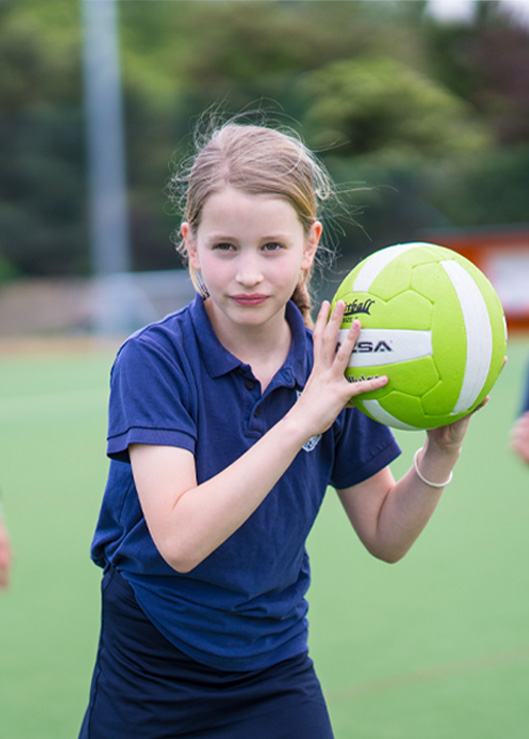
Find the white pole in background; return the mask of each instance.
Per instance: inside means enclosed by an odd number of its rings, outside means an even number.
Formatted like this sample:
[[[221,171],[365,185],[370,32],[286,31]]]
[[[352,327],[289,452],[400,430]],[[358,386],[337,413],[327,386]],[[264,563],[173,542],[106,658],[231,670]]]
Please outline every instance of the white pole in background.
[[[130,248],[126,186],[126,171],[123,126],[123,111],[118,44],[117,9],[115,0],[82,0],[83,14],[83,54],[90,230],[92,261],[97,295],[94,328],[98,334],[121,333],[129,329],[129,293],[126,275],[130,270]]]

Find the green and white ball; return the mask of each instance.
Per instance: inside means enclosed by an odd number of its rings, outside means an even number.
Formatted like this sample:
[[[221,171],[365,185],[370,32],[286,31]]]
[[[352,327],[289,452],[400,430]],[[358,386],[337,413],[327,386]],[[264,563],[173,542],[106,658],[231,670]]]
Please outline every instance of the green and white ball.
[[[491,283],[473,263],[450,249],[427,243],[407,243],[384,248],[367,257],[350,272],[338,289],[332,303],[332,309],[340,298],[347,304],[340,330],[342,336],[356,319],[360,319],[362,328],[345,375],[352,382],[386,374],[389,380],[385,388],[353,397],[353,404],[376,421],[399,429],[430,429],[448,424],[465,416],[484,400],[500,374],[506,350],[506,325],[501,303]]]

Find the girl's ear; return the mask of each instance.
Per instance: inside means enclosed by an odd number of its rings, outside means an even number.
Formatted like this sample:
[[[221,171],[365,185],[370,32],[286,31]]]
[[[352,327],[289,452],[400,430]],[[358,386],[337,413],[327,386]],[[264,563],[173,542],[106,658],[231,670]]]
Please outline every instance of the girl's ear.
[[[311,226],[305,246],[303,256],[301,267],[304,270],[309,269],[312,265],[318,246],[322,231],[322,225],[319,221],[315,221]]]
[[[184,222],[181,227],[181,234],[184,241],[189,263],[192,268],[198,271],[200,270],[200,263],[195,240],[193,236],[192,228],[188,222]]]

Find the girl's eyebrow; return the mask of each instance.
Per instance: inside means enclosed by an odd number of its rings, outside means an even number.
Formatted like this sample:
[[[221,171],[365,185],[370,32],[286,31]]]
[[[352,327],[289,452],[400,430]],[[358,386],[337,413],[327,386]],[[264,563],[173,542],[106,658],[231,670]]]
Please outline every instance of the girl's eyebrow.
[[[289,232],[271,232],[258,237],[260,242],[273,241],[286,241],[291,238]],[[238,237],[229,234],[229,232],[215,232],[208,234],[207,241],[239,241]]]
[[[210,233],[207,237],[208,241],[230,241],[237,240],[232,236],[227,233],[229,232],[219,232],[217,233]]]

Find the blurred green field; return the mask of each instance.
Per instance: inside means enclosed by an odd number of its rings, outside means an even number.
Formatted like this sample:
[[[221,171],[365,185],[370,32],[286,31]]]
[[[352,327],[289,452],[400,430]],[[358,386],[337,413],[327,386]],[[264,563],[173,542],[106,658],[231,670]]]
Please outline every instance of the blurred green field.
[[[511,340],[508,363],[488,405],[473,421],[453,480],[427,530],[403,562],[390,566],[376,561],[361,548],[330,490],[309,542],[314,582],[310,593],[311,649],[328,700],[337,739],[525,739],[529,734],[529,595],[528,580],[529,472],[508,449],[509,430],[517,411],[529,349],[528,339]],[[98,631],[100,572],[90,561],[88,552],[106,476],[105,440],[108,373],[112,357],[111,351],[74,351],[60,348],[35,354],[4,353],[0,358],[1,491],[16,558],[10,593],[0,593],[0,736],[9,739],[73,739],[77,734],[86,702]],[[393,465],[396,476],[402,473],[422,440],[422,433],[401,433],[398,437],[405,454]]]

